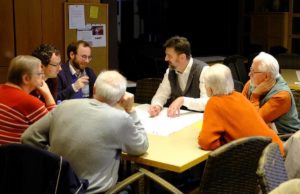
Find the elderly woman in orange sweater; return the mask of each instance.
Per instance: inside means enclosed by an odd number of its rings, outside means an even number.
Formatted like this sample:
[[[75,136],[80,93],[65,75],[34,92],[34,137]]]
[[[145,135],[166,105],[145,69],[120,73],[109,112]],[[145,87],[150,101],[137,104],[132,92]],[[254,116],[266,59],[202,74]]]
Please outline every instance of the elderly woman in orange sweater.
[[[279,145],[282,155],[284,155],[283,143],[275,132],[276,131],[271,130],[258,113],[254,107],[241,93],[234,91],[234,84],[230,69],[226,66],[222,64],[216,64],[210,67],[209,67],[204,76],[204,81],[207,94],[210,98],[205,108],[202,130],[201,131],[198,138],[198,143],[202,149],[209,150],[214,150],[222,145],[239,138],[250,136],[266,136],[271,137],[273,142],[275,142]]]

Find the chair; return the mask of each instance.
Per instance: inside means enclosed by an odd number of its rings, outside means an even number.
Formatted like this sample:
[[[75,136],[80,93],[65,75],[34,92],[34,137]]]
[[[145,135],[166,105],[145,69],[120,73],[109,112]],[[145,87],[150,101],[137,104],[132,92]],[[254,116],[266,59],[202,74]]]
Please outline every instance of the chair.
[[[258,161],[264,148],[271,142],[271,138],[259,136],[253,136],[238,139],[228,143],[213,151],[209,154],[204,171],[200,185],[200,194],[251,194],[256,193],[257,189],[257,177],[256,173]]]
[[[236,80],[232,80],[234,81],[234,89],[239,92],[243,92],[242,91],[244,87],[244,84],[240,81]]]
[[[270,194],[296,194],[300,193],[300,179],[291,179],[281,184],[269,193]]]
[[[247,68],[244,62],[246,59],[245,57],[238,55],[231,55],[233,56],[229,56],[224,59],[224,64],[230,68],[233,76],[233,79],[240,81],[244,84],[248,81],[249,77],[248,78],[248,73]]]
[[[135,98],[135,102],[143,104],[144,103],[150,104],[153,96],[154,96],[162,80],[161,78],[144,78],[146,79],[137,80]]]
[[[150,180],[158,184],[163,188],[170,193],[180,194],[184,194],[174,186],[165,180],[153,173],[143,168],[139,168],[137,172],[120,182],[118,183],[113,187],[104,193],[107,194],[114,194],[118,193],[128,186],[136,182],[140,181],[139,185],[138,183],[139,188],[137,189],[139,194],[141,193],[145,193],[147,188],[145,184],[143,184]]]
[[[300,54],[292,53],[291,54],[283,53],[284,54],[280,54],[276,56],[276,58],[279,64],[281,69],[298,69],[300,64]]]
[[[230,68],[233,79],[237,81],[239,80],[239,77],[234,63],[229,63],[225,65],[228,66]]]
[[[292,90],[294,89],[291,90],[295,101],[296,107],[298,113],[298,117],[300,120],[300,90]]]
[[[289,180],[290,179],[296,178],[300,178],[300,162],[299,158],[300,152],[299,146],[300,148],[300,131],[298,131],[292,135],[285,143],[284,145],[286,157],[285,158],[285,165],[287,172]]]
[[[35,148],[28,145],[16,144],[9,144],[0,146],[0,193],[11,194],[51,194],[61,194],[84,193],[89,183],[85,180],[81,182],[72,169],[68,161],[64,160],[61,156],[56,155],[47,151]]]
[[[286,171],[283,158],[280,152],[278,144],[274,143],[270,143],[264,150],[260,158],[258,165],[257,173],[260,186],[261,189],[263,194],[267,194],[282,183],[288,180],[287,172]]]

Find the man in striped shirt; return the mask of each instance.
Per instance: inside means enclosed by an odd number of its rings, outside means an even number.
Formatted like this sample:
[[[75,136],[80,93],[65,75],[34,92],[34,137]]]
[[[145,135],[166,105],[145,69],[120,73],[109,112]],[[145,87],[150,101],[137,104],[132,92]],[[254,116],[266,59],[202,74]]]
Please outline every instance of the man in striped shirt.
[[[0,144],[15,143],[20,143],[20,137],[24,131],[28,128],[28,126],[38,120],[45,115],[56,106],[55,102],[47,85],[43,79],[44,73],[42,69],[40,60],[32,56],[26,56],[24,55],[15,57],[10,63],[7,80],[9,80],[4,84],[0,84]],[[38,98],[28,94],[35,89],[38,89],[40,93],[45,99],[45,103],[41,102]]]

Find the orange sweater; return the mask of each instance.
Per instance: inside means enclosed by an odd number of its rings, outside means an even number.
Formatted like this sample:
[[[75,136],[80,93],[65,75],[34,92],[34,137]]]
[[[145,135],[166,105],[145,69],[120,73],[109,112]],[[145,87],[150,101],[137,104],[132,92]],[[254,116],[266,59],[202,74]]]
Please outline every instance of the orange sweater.
[[[281,91],[274,95],[261,107],[259,107],[260,97],[260,96],[256,94],[252,94],[249,100],[254,106],[266,123],[268,123],[272,122],[281,116],[285,114],[290,110],[292,101],[289,92],[285,91]],[[242,92],[243,95],[247,98],[248,91],[250,86],[250,81],[248,81],[245,86]]]
[[[222,145],[226,143],[243,137],[252,136],[266,136],[271,137],[273,142],[275,142],[279,145],[282,155],[284,155],[283,143],[274,131],[267,126],[267,125],[257,112],[253,106],[242,94],[234,91],[231,95],[218,96],[214,96],[210,98],[206,106],[204,114],[202,130],[201,131],[198,138],[198,143],[202,149],[209,150],[214,150]]]

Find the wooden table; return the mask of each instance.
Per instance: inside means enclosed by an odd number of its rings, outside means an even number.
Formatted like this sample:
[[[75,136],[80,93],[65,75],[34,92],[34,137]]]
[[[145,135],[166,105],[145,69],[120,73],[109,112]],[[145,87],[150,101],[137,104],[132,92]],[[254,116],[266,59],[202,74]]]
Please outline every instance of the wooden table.
[[[296,73],[296,71],[300,71],[300,69],[281,69],[281,74],[284,79],[285,79],[288,84],[290,88],[290,89],[299,90],[300,90],[300,81],[298,79]],[[299,84],[295,84],[295,82],[298,82]]]
[[[135,162],[135,163],[158,168],[180,173],[206,160],[210,151],[204,151],[199,148],[197,139],[202,126],[202,121],[199,121],[168,136],[160,136],[148,134],[149,143],[149,147],[147,153],[141,156],[130,156],[126,154],[122,154],[123,159]]]

